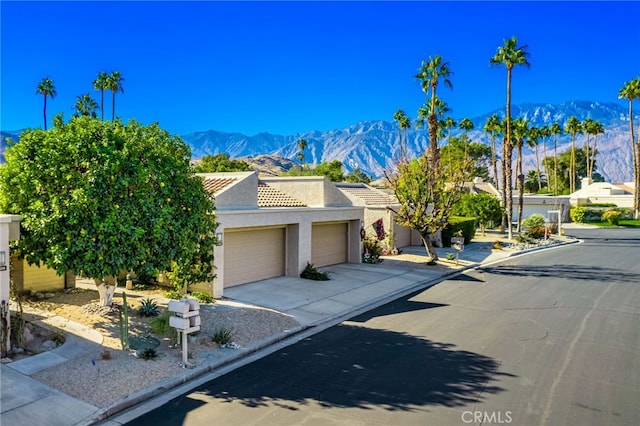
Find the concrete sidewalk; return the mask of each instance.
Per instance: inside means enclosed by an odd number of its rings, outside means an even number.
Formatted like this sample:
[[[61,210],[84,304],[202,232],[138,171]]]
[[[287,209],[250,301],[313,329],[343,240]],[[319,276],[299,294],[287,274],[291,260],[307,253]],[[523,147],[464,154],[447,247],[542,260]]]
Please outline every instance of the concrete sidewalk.
[[[164,381],[119,401],[115,405],[101,409],[71,397],[34,380],[28,375],[81,355],[101,344],[94,330],[87,330],[58,318],[44,318],[69,332],[67,342],[57,349],[12,363],[1,365],[0,423],[16,426],[37,425],[62,426],[98,424],[119,425],[142,413],[123,413],[125,409],[237,361],[241,358],[253,355],[303,330],[320,331],[343,320],[415,291],[426,288],[467,269],[502,260],[522,252],[503,250],[491,250],[491,242],[483,242],[480,237],[478,241],[468,245],[460,255],[459,266],[450,261],[446,265],[430,266],[425,265],[427,258],[423,247],[407,247],[402,255],[386,257],[380,264],[343,264],[320,268],[331,276],[331,280],[320,283],[293,277],[279,277],[225,289],[225,297],[241,303],[269,308],[293,316],[300,324],[299,329],[290,331],[287,335],[277,335],[210,365],[202,366],[189,371],[188,375]],[[438,249],[439,255],[443,260],[452,249]],[[577,242],[567,239],[560,244]]]

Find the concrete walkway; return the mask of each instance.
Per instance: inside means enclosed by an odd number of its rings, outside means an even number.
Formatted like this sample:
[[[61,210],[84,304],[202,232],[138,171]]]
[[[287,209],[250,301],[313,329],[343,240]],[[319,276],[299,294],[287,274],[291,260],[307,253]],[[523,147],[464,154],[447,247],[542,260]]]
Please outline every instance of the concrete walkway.
[[[343,264],[320,268],[331,276],[331,281],[318,282],[291,277],[280,277],[225,289],[225,297],[241,303],[269,308],[293,316],[300,324],[300,330],[312,328],[320,330],[355,315],[415,291],[426,288],[467,269],[502,260],[522,252],[491,249],[491,243],[479,237],[474,243],[468,245],[460,255],[459,266],[451,262],[444,266],[426,266],[427,257],[422,247],[408,247],[401,255],[388,257],[380,264]],[[120,411],[184,383],[184,379],[164,381],[119,402],[114,406],[101,409],[71,397],[34,380],[29,376],[41,370],[72,359],[92,350],[101,343],[101,336],[93,330],[52,315],[39,320],[45,325],[61,328],[68,334],[65,344],[54,350],[1,366],[0,424],[16,426],[46,425],[53,426],[90,425],[108,419],[104,424],[119,425],[130,419],[126,414],[115,416]],[[211,365],[191,370],[190,378],[194,379],[238,360],[238,355],[230,354],[228,358]],[[288,337],[277,335],[240,354],[247,356]],[[443,260],[452,249],[438,249],[439,255]],[[577,242],[566,238],[561,244]]]

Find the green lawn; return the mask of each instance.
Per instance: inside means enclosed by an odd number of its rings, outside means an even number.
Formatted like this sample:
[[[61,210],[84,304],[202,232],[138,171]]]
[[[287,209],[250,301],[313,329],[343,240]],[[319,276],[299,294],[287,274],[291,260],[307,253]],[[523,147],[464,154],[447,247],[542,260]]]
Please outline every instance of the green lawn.
[[[621,219],[619,222],[619,226],[612,225],[605,221],[584,221],[585,224],[595,225],[599,227],[606,228],[616,228],[625,227],[636,228],[640,228],[640,220],[628,219]]]

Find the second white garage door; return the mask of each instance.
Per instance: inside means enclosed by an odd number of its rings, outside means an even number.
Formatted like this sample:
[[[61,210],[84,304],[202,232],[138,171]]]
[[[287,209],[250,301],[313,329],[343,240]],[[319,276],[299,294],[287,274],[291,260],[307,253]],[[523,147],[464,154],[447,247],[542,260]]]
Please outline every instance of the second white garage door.
[[[268,228],[270,229],[237,230],[226,230],[224,237],[224,287],[228,287],[241,284],[284,275],[285,271],[285,228]]]
[[[312,228],[312,262],[314,266],[318,267],[348,262],[348,224],[344,222],[342,223],[332,223],[314,224]]]

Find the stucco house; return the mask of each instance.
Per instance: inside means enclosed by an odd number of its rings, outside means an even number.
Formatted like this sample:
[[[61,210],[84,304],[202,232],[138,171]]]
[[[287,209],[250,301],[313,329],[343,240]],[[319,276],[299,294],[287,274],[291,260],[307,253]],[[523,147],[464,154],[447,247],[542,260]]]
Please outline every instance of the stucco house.
[[[593,182],[587,178],[583,178],[581,182],[581,189],[575,192],[570,195],[570,202],[572,206],[584,206],[588,204],[598,203],[610,203],[614,204],[618,207],[629,208],[633,208],[634,182],[619,183],[599,182]]]
[[[336,183],[335,186],[350,199],[353,205],[364,207],[364,229],[366,234],[372,236],[376,235],[375,223],[382,219],[383,228],[387,234],[390,234],[393,246],[399,249],[406,246],[422,244],[421,238],[416,231],[412,231],[410,228],[399,225],[395,222],[395,212],[400,208],[400,204],[395,196],[383,190],[377,189],[363,183]]]
[[[214,195],[216,206],[216,217],[219,224],[217,231],[222,238],[222,244],[214,248],[215,278],[213,283],[202,283],[195,286],[219,298],[224,294],[224,288],[279,276],[298,276],[309,262],[318,267],[342,263],[361,263],[360,229],[364,219],[364,207],[352,205],[351,200],[332,183],[322,176],[298,177],[260,177],[254,172],[233,172],[202,174],[205,189]]]

